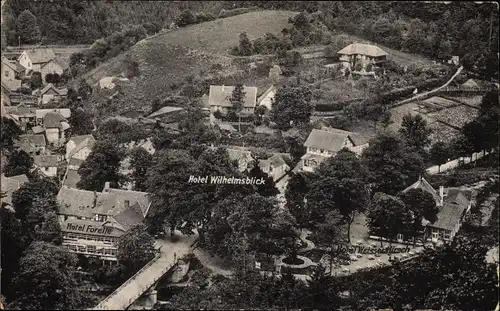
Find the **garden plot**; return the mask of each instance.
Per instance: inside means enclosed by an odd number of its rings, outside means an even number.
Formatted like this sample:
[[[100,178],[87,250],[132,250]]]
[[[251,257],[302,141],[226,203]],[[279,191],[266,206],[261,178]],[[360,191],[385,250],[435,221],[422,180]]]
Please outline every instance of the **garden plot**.
[[[479,108],[482,100],[483,96],[473,95],[475,96],[445,96],[448,98],[464,104]]]
[[[428,125],[428,128],[432,130],[431,135],[430,133],[429,137],[432,143],[439,141],[450,142],[452,139],[460,134],[460,131],[454,128],[440,122],[436,121]]]
[[[429,107],[434,107],[438,109],[441,108],[449,108],[454,107],[459,105],[461,104],[452,100],[441,97],[435,96],[432,97],[422,101],[425,105],[429,105]]]
[[[459,106],[441,110],[435,113],[429,114],[429,117],[433,118],[437,120],[453,127],[457,129],[461,129],[465,124],[473,120],[478,114],[478,110],[464,105]]]

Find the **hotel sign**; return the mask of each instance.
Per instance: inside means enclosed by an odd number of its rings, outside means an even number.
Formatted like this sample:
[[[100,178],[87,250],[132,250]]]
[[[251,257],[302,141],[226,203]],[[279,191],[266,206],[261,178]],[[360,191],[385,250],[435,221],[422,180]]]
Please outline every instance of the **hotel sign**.
[[[66,230],[82,232],[82,233],[91,234],[109,235],[113,232],[113,228],[109,227],[97,226],[93,226],[89,224],[78,224],[68,223],[66,227]]]

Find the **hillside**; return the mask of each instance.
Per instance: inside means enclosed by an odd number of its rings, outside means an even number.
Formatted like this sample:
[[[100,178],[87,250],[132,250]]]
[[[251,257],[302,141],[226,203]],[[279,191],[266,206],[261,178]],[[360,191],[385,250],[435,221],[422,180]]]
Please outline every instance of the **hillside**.
[[[220,54],[226,54],[227,50],[238,44],[240,33],[246,32],[250,40],[252,40],[262,36],[266,33],[279,33],[285,27],[291,27],[287,20],[298,13],[287,11],[257,11],[221,19],[190,26],[156,36],[153,41],[161,43],[173,43],[195,49]]]
[[[246,30],[250,38],[255,38],[263,35],[268,32],[277,33],[288,26],[288,18],[296,13],[292,12],[272,11],[260,11],[190,26],[154,36],[140,41],[128,51],[111,59],[84,75],[89,84],[94,85],[101,79],[108,76],[115,76],[123,72],[123,61],[126,57],[138,63],[141,75],[132,79],[120,88],[120,94],[113,98],[111,106],[105,97],[97,98],[99,113],[105,115],[109,113],[118,114],[131,109],[148,110],[151,102],[157,97],[164,98],[172,94],[175,89],[175,84],[180,85],[188,76],[207,78],[215,75],[226,76],[241,72],[241,68],[234,63],[234,58],[226,54],[226,49],[236,44],[240,33]]]

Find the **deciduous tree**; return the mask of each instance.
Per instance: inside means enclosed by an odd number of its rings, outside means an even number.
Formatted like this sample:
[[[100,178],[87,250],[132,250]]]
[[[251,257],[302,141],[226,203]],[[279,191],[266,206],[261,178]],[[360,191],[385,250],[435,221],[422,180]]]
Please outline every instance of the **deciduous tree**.
[[[430,151],[430,160],[431,160],[433,164],[438,165],[438,172],[439,174],[440,170],[441,165],[446,163],[447,161],[451,156],[452,150],[449,149],[452,148],[445,143],[445,142],[440,141],[433,144],[432,145]]]
[[[29,309],[50,309],[54,310],[59,309],[78,309],[82,307],[82,298],[81,291],[77,290],[78,285],[78,281],[76,273],[77,259],[76,255],[71,253],[67,250],[49,243],[43,242],[33,242],[26,250],[20,261],[20,268],[19,273],[13,282],[13,286],[17,293],[17,299],[8,306],[12,308]]]
[[[97,141],[93,149],[87,158],[82,164],[78,170],[81,179],[77,184],[79,188],[94,191],[102,191],[106,182],[110,182],[112,187],[118,187],[123,180],[123,176],[120,171],[120,164],[123,157],[123,151],[110,141]]]
[[[21,35],[22,43],[32,44],[37,43],[40,39],[40,29],[37,23],[37,19],[30,10],[24,10],[18,17],[16,21],[16,25],[17,33]]]
[[[132,169],[131,177],[134,186],[134,190],[139,191],[146,191],[147,170],[150,168],[153,162],[153,156],[143,148],[139,147],[135,147],[130,153],[130,165]]]
[[[155,242],[153,237],[146,232],[146,227],[142,224],[137,224],[120,237],[117,245],[118,249],[117,258],[120,264],[123,264],[127,269],[129,274],[133,274],[148,262],[155,257]]]
[[[427,121],[423,119],[421,115],[417,115],[413,116],[410,114],[406,114],[403,118],[401,126],[399,132],[405,140],[409,147],[420,153],[430,144],[429,136],[431,131],[427,126]]]
[[[294,87],[286,87],[278,88],[272,102],[272,107],[270,115],[271,120],[280,126],[287,127],[299,125],[308,123],[314,106],[311,103],[311,98],[312,94],[309,88],[304,86],[296,86]]]
[[[313,217],[317,216],[319,219],[333,210],[338,210],[344,219],[344,222],[347,226],[347,237],[350,242],[350,228],[355,216],[356,212],[362,212],[368,203],[369,199],[369,189],[366,184],[368,172],[353,152],[346,149],[342,149],[333,157],[329,158],[322,163],[317,170],[317,177],[312,184],[309,192],[307,196],[307,209]],[[312,218],[311,221],[315,222]]]
[[[369,218],[368,226],[373,234],[394,240],[398,234],[402,234],[407,231],[407,228],[413,224],[413,216],[410,209],[405,204],[405,203],[398,198],[382,193],[376,193],[373,198],[373,200],[368,209],[367,215]]]
[[[33,166],[33,158],[23,150],[15,150],[8,154],[7,158],[7,162],[4,168],[4,173],[6,177],[7,177],[30,173]]]
[[[2,116],[0,127],[1,125],[0,142],[0,146],[2,150],[8,149],[6,150],[8,150],[12,149],[14,142],[18,139],[20,134],[22,133],[20,129],[15,123],[13,120],[3,117]]]
[[[405,204],[407,208],[411,211],[413,218],[413,223],[408,228],[407,232],[411,234],[415,240],[420,232],[424,230],[422,223],[423,218],[433,224],[437,220],[437,216],[439,209],[436,204],[435,200],[431,194],[421,189],[411,189],[406,192],[399,195],[399,197]]]
[[[424,170],[424,166],[421,156],[414,152],[410,151],[400,138],[395,135],[388,133],[383,133],[378,135],[369,142],[369,146],[363,151],[361,159],[362,162],[369,172],[369,179],[371,183],[373,192],[382,192],[393,195],[405,188],[415,181]]]
[[[71,115],[68,120],[71,127],[71,134],[75,136],[78,135],[84,135],[91,134],[94,128],[93,119],[92,114],[85,110],[81,108],[71,110]]]

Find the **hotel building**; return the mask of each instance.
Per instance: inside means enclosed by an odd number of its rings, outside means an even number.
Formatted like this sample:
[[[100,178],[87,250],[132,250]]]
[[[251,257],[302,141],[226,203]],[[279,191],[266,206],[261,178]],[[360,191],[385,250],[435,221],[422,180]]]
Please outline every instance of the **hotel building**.
[[[140,223],[145,219],[151,204],[148,193],[110,188],[107,182],[102,192],[89,191],[76,189],[65,186],[61,188],[57,196],[59,204],[59,210],[58,214],[63,234],[63,246],[75,253],[96,257],[105,262],[111,263],[116,261],[117,251],[117,244],[119,237],[135,225]]]

